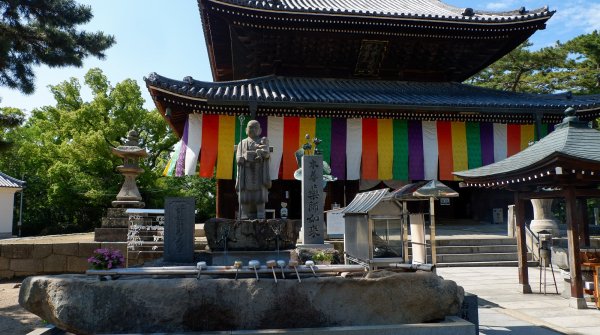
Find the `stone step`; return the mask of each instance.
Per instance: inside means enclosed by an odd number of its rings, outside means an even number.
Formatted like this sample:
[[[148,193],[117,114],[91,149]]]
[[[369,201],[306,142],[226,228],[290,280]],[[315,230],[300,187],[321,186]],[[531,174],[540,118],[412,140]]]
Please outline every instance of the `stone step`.
[[[518,261],[514,261],[498,261],[488,262],[484,261],[470,262],[444,263],[439,263],[435,265],[438,267],[518,267]],[[539,265],[539,263],[535,261],[528,261],[528,267],[534,267]]]
[[[436,238],[436,246],[463,246],[500,245],[516,245],[516,239],[507,237],[495,237],[491,238],[486,238],[470,239],[458,238],[454,239],[446,238]]]
[[[436,254],[458,254],[481,253],[517,253],[517,245],[510,245],[492,245],[458,246],[436,246]]]
[[[485,262],[508,261],[517,261],[517,252],[513,253],[484,253],[462,254],[437,254],[437,263],[448,263],[471,262]]]

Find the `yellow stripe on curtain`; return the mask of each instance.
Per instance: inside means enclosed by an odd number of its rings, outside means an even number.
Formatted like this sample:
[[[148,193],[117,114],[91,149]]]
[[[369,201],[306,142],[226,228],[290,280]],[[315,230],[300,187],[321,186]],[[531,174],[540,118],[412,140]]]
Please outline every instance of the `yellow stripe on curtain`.
[[[298,148],[299,148],[306,143],[305,135],[309,133],[310,139],[310,143],[313,144],[312,140],[314,139],[316,131],[316,118],[300,118],[299,123],[299,143]],[[285,138],[286,134],[284,134]],[[313,145],[313,149],[314,149],[314,145]]]
[[[522,150],[526,149],[529,145],[530,142],[534,141],[534,134],[535,128],[533,124],[529,125],[522,125],[520,126],[521,134],[521,138],[520,149]]]
[[[453,171],[459,171],[468,170],[468,157],[467,148],[466,127],[465,122],[451,122],[452,145],[453,165]],[[459,178],[455,177],[453,178],[456,180]]]
[[[234,146],[235,136],[235,116],[219,115],[218,147],[217,165],[216,172],[216,179],[232,179],[233,169]]]
[[[378,119],[377,129],[378,141],[378,178],[381,180],[389,180],[393,179],[393,162],[394,158],[393,127],[393,119]]]

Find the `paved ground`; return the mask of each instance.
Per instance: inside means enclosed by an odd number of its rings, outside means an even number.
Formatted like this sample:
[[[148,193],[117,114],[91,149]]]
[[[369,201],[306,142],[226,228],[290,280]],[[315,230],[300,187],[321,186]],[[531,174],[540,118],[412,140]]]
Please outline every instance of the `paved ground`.
[[[19,335],[28,333],[39,327],[43,327],[44,323],[39,317],[24,310],[18,303],[19,286],[20,282],[19,280],[12,280],[10,281],[0,281],[0,334],[5,335]]]
[[[476,294],[479,298],[480,333],[488,335],[573,334],[600,335],[600,310],[596,309],[592,303],[588,303],[589,310],[577,310],[569,307],[569,301],[556,294],[545,294],[539,293],[539,272],[537,268],[529,268],[530,283],[534,294],[523,294],[518,292],[518,277],[517,268],[509,267],[482,267],[468,268],[439,268],[437,273],[446,279],[454,280],[468,292]],[[547,272],[547,292],[555,292],[554,287],[548,284],[553,284],[550,272]],[[562,293],[562,276],[556,271],[558,290]]]

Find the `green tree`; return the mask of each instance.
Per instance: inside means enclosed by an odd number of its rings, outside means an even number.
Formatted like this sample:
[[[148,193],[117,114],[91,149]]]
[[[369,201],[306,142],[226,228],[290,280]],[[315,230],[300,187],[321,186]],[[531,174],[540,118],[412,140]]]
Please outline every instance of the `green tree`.
[[[106,35],[101,32],[88,32],[76,29],[79,25],[89,22],[93,16],[90,7],[78,4],[73,0],[48,0],[38,1],[16,0],[0,0],[0,85],[18,89],[24,93],[32,93],[34,89],[34,75],[32,67],[37,65],[44,64],[51,67],[72,66],[82,66],[82,59],[91,55],[102,59],[105,55],[104,51],[115,43],[114,37]]]
[[[154,198],[156,194],[177,194],[178,190],[165,189],[159,179],[170,149],[177,140],[171,133],[167,125],[157,112],[144,109],[140,88],[134,80],[125,80],[112,87],[100,69],[92,69],[85,76],[84,84],[93,92],[93,99],[87,103],[80,95],[81,86],[78,80],[72,79],[50,87],[57,104],[34,110],[25,124],[7,135],[16,144],[0,157],[0,170],[20,176],[24,173],[28,186],[25,193],[23,233],[28,234],[88,231],[99,225],[103,212],[115,198],[123,179],[114,168],[122,162],[111,153],[111,148],[120,145],[129,130],[134,129],[140,133],[140,145],[148,149],[150,157],[141,164],[145,171],[139,178],[140,190],[145,198]]]
[[[562,90],[568,87],[575,63],[568,59],[568,51],[558,42],[553,46],[534,51],[530,50],[531,43],[525,42],[502,58],[467,81],[472,84],[489,88],[515,92],[542,93],[551,93]]]
[[[571,90],[577,94],[596,94],[600,93],[600,35],[598,31],[591,32],[593,33],[581,35],[565,43],[565,48],[570,54],[570,56],[574,61],[576,67],[571,80]]]

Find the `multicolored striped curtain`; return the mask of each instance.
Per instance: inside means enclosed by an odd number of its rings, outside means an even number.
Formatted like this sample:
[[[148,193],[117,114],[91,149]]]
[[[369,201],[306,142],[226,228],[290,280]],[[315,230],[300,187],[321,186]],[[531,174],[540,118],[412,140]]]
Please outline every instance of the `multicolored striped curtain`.
[[[306,142],[306,133],[312,139],[316,137],[323,141],[319,146],[325,161],[330,163],[333,175],[342,180],[422,180],[426,179],[455,180],[452,171],[467,170],[499,161],[524,149],[537,139],[535,125],[506,124],[479,122],[424,121],[366,118],[362,119],[285,117],[258,117],[263,136],[267,136],[272,149],[270,170],[272,179],[292,180],[297,164],[294,153]],[[163,174],[171,176],[192,175],[222,179],[233,179],[236,172],[234,146],[243,137],[248,116],[241,125],[238,117],[225,115],[191,114],[186,124],[182,138],[175,148]],[[552,130],[553,126],[543,125],[540,130],[542,137]]]

